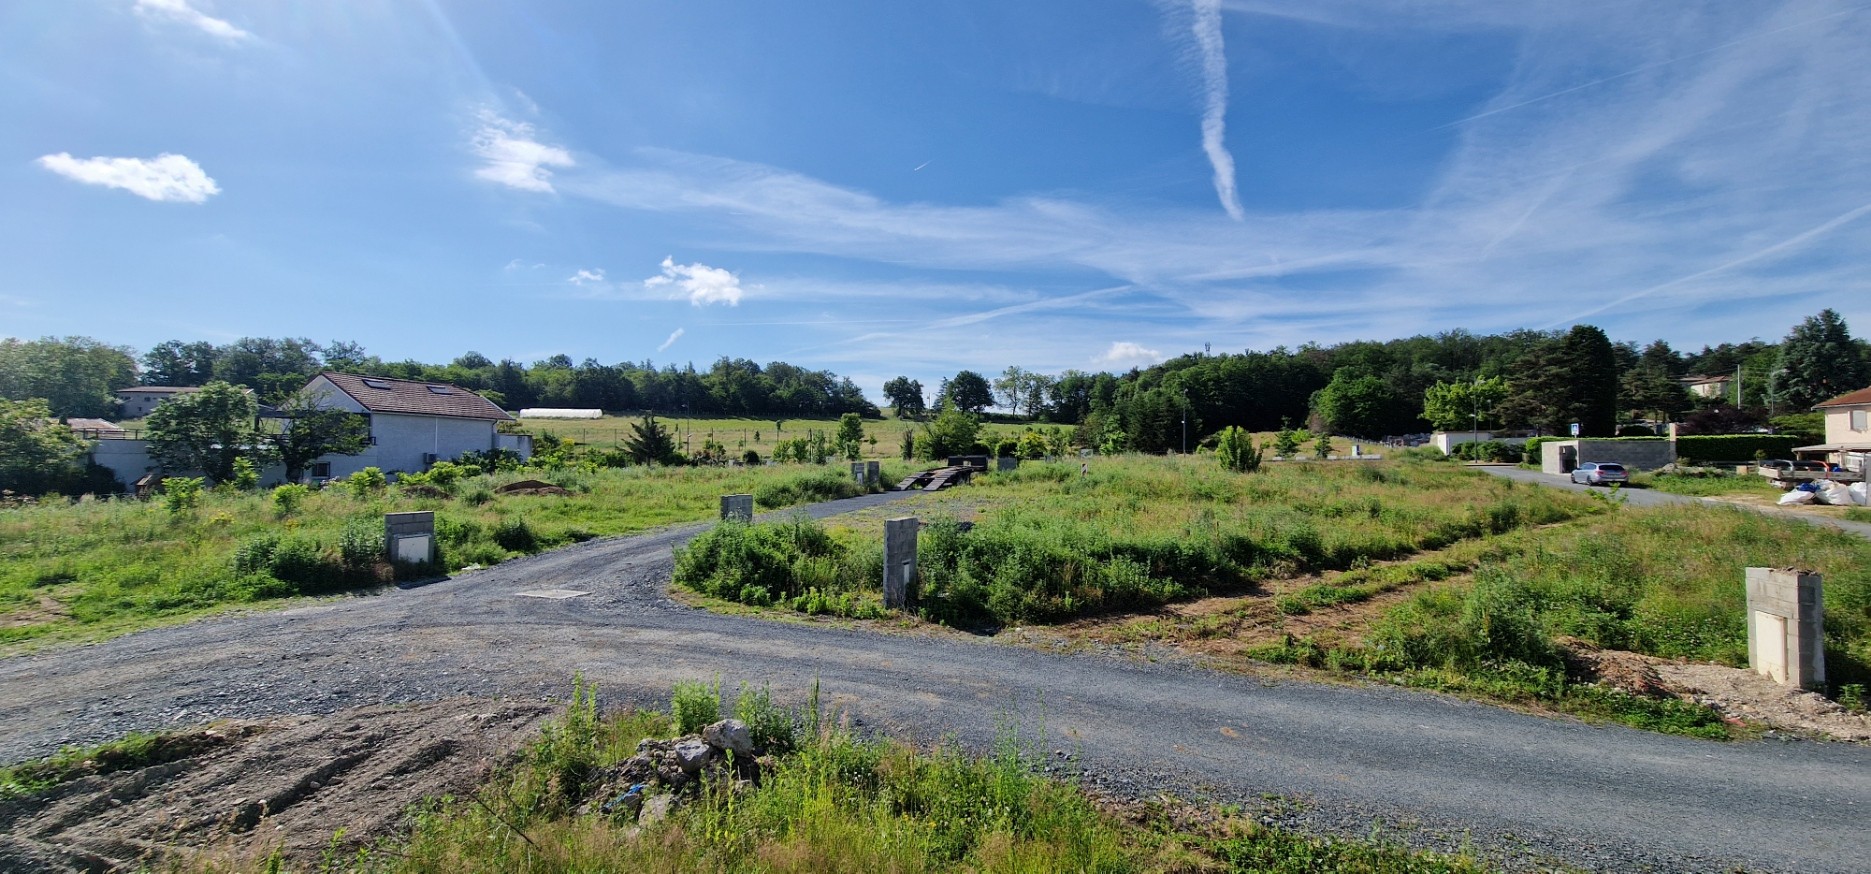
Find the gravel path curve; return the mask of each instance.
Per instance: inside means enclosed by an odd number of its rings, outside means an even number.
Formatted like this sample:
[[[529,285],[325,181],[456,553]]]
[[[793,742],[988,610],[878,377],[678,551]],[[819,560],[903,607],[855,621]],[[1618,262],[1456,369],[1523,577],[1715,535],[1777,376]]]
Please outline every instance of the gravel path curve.
[[[575,671],[598,683],[609,701],[657,705],[678,678],[770,683],[777,699],[797,703],[817,677],[828,700],[865,728],[986,748],[1014,722],[1058,765],[1099,789],[1133,797],[1162,792],[1242,804],[1273,824],[1326,833],[1382,836],[1421,847],[1469,848],[1520,869],[1558,863],[1604,871],[1863,871],[1871,850],[1871,747],[1795,740],[1712,743],[1546,718],[1404,689],[1279,682],[1206,670],[1186,660],[1101,652],[1052,653],[949,634],[901,634],[709,614],[667,598],[672,549],[702,528],[691,526],[639,536],[594,541],[420,587],[155,630],[101,643],[0,660],[0,758],[14,762],[55,748],[215,718],[327,712],[348,706],[430,700],[455,695],[563,696]],[[886,494],[816,505],[806,511],[818,517],[877,505],[901,496]],[[560,587],[590,593],[564,601],[519,597],[517,591]]]

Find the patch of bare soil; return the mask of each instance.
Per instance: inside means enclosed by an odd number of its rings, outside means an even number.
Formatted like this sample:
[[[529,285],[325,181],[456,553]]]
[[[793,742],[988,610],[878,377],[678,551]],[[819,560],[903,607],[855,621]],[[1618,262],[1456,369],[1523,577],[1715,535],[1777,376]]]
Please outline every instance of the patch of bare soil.
[[[551,708],[542,703],[457,698],[409,707],[371,706],[316,717],[302,716],[216,726],[201,731],[218,739],[197,754],[156,765],[71,780],[31,796],[0,802],[0,871],[45,872],[137,870],[174,853],[208,850],[260,857],[278,847],[290,859],[308,861],[326,849],[341,828],[344,847],[354,847],[396,834],[404,827],[407,809],[426,798],[465,791],[481,782],[532,734]]]
[[[1712,664],[1679,662],[1630,652],[1598,649],[1580,640],[1561,641],[1567,657],[1569,672],[1587,681],[1612,686],[1634,694],[1655,697],[1670,695],[1710,707],[1727,717],[1762,724],[1779,730],[1857,742],[1871,741],[1871,715],[1853,713],[1821,695],[1785,686],[1751,670]]]

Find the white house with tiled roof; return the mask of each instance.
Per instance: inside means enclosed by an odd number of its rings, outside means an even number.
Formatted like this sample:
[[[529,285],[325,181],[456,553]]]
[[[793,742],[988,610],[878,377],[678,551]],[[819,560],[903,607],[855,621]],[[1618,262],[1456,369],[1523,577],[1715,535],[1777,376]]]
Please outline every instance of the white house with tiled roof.
[[[1795,451],[1805,457],[1818,456],[1851,472],[1863,475],[1867,468],[1867,459],[1871,457],[1871,386],[1836,397],[1817,405],[1814,409],[1824,413],[1825,443],[1812,446],[1798,447]]]
[[[371,444],[356,456],[332,455],[319,458],[307,472],[315,479],[343,477],[367,467],[376,467],[387,473],[422,472],[437,460],[453,460],[466,452],[508,449],[530,456],[531,440],[521,435],[500,435],[498,425],[515,419],[493,402],[469,390],[446,384],[325,372],[311,379],[302,391],[319,406],[365,415],[370,421]]]

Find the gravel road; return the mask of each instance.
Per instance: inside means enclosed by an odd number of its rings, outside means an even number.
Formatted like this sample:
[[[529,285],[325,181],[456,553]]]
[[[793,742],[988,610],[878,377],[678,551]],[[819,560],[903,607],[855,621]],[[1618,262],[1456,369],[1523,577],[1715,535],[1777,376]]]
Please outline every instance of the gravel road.
[[[985,749],[1008,723],[1018,723],[1060,767],[1113,794],[1140,796],[1161,792],[1242,804],[1273,824],[1326,833],[1383,836],[1414,845],[1450,849],[1465,846],[1520,869],[1558,863],[1605,871],[1863,871],[1871,852],[1871,747],[1794,740],[1712,743],[1544,718],[1409,690],[1274,681],[1206,670],[1188,661],[1108,652],[1054,653],[951,634],[896,634],[711,614],[679,605],[666,596],[673,547],[701,528],[594,541],[412,589],[395,589],[283,611],[210,620],[0,661],[0,760],[15,761],[77,743],[225,717],[325,712],[358,705],[424,701],[459,695],[563,696],[575,671],[600,684],[606,701],[659,705],[675,679],[768,683],[781,701],[798,702],[818,677],[829,700],[864,728]],[[820,517],[896,500],[891,493],[817,505],[807,512]],[[563,601],[516,596],[516,592],[552,587],[590,593]]]

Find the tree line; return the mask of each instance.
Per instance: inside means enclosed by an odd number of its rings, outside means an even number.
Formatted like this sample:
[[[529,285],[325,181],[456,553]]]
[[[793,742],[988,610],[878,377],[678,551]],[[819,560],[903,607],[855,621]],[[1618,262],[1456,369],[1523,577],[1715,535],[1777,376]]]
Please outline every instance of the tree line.
[[[1643,422],[1683,421],[1689,434],[1749,430],[1792,415],[1800,428],[1818,428],[1809,410],[1816,403],[1871,384],[1871,344],[1852,337],[1843,319],[1829,308],[1799,323],[1776,345],[1755,339],[1680,352],[1661,339],[1650,343],[1614,342],[1599,328],[1584,324],[1565,331],[1519,330],[1491,336],[1459,330],[1381,342],[1365,341],[1219,354],[1206,350],[1121,374],[1069,370],[1054,376],[1011,366],[994,379],[968,369],[940,382],[930,402],[921,383],[903,375],[886,382],[883,392],[901,417],[916,419],[952,408],[979,415],[992,406],[1039,421],[1076,425],[1078,445],[1155,452],[1181,448],[1185,430],[1193,441],[1233,426],[1260,433],[1297,427],[1372,439],[1438,429],[1515,428],[1566,434],[1576,422],[1582,436],[1606,436],[1644,428]],[[1693,396],[1681,380],[1696,375],[1732,377],[1739,373],[1739,385],[1713,397]]]

